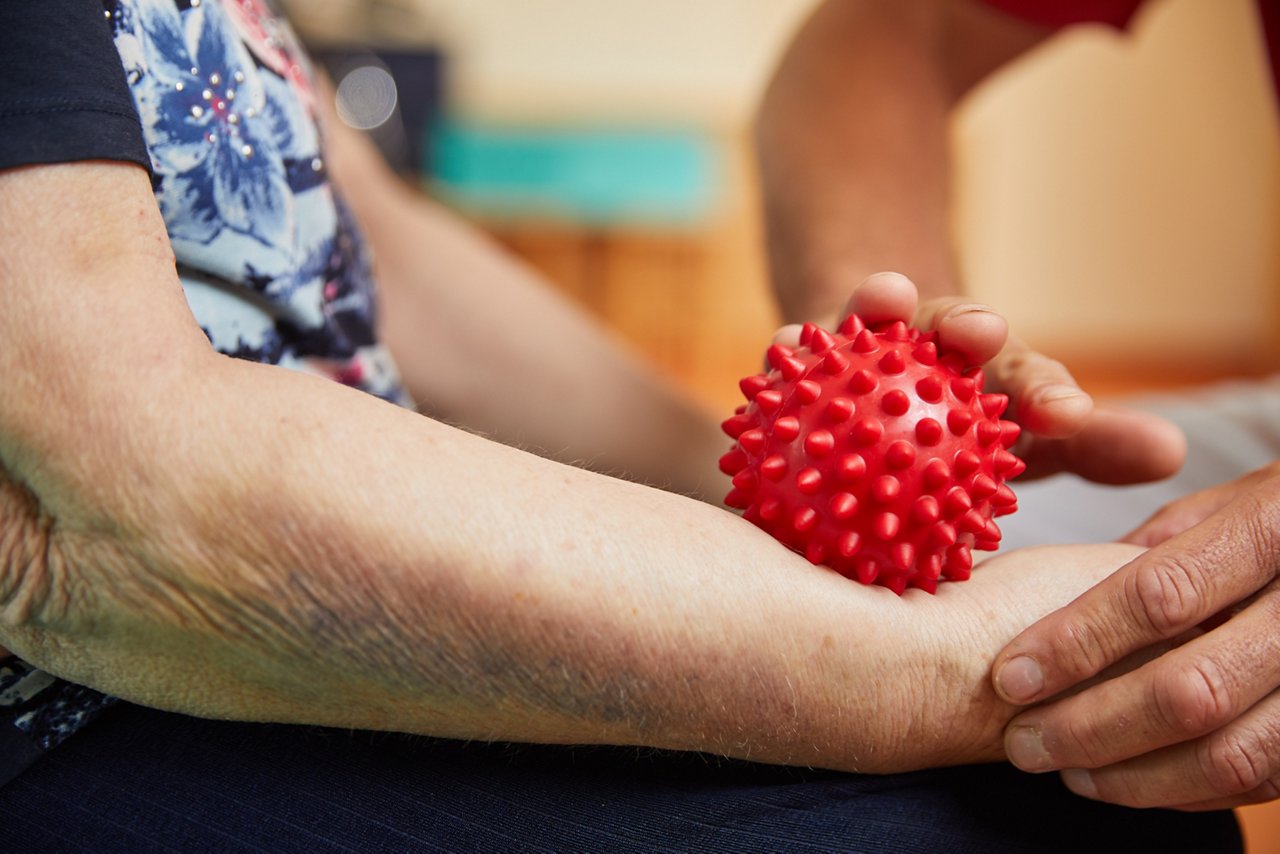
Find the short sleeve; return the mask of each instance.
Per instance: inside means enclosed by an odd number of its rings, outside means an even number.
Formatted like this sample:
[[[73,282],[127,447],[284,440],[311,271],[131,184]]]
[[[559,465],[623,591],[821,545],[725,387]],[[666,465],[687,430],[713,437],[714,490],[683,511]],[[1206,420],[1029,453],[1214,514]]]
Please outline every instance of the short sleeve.
[[[1126,28],[1145,0],[1048,0],[980,0],[986,5],[1004,12],[1036,25],[1055,28],[1084,23],[1101,23],[1120,29]]]
[[[101,159],[134,162],[150,170],[150,163],[136,111],[100,0],[0,0],[0,149],[0,169],[23,165]]]

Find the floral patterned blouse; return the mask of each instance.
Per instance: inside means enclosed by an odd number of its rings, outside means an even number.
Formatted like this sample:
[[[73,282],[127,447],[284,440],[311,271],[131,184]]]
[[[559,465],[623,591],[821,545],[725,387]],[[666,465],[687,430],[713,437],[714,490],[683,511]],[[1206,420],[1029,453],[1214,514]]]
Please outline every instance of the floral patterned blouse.
[[[106,0],[102,3],[139,117],[152,169],[154,193],[165,221],[190,309],[215,349],[227,355],[322,375],[402,405],[410,405],[391,358],[376,336],[374,289],[367,253],[356,225],[328,181],[315,98],[306,61],[289,27],[261,0]],[[0,663],[0,733],[10,777],[80,728],[114,700],[86,688],[66,683],[12,657]]]

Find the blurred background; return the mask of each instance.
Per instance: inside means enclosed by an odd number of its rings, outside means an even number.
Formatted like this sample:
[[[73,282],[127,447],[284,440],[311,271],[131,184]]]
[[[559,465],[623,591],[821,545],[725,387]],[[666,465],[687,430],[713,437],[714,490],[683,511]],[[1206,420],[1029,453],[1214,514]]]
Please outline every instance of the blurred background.
[[[352,124],[367,128],[396,164],[519,253],[719,410],[735,402],[735,378],[753,369],[776,320],[766,283],[746,131],[756,99],[776,57],[814,0],[522,0],[290,0],[294,23],[331,70]],[[1158,0],[1147,5],[1128,37],[1097,27],[1077,27],[978,91],[956,117],[958,254],[973,295],[1006,312],[1021,335],[1071,365],[1089,390],[1103,394],[1267,372],[1280,362],[1280,137],[1255,11],[1250,0]]]
[[[773,63],[814,0],[697,0],[288,0],[295,25],[337,83],[340,116],[370,133],[400,170],[522,256],[710,406],[725,413],[737,403],[736,379],[755,370],[777,320],[767,284],[747,133],[752,111]],[[1077,27],[988,83],[961,107],[952,137],[958,158],[956,243],[970,292],[1005,313],[1021,336],[1070,365],[1086,388],[1104,396],[1190,385],[1228,376],[1256,376],[1280,368],[1280,126],[1252,0],[1157,0],[1146,6],[1127,37],[1099,27]],[[1245,810],[1253,851],[1280,851],[1280,808]]]

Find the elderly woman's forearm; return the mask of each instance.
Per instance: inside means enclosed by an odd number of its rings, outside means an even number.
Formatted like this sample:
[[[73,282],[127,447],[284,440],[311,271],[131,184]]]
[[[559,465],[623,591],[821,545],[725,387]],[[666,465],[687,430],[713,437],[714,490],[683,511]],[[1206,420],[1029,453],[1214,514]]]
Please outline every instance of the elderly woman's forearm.
[[[471,738],[630,743],[706,749],[781,761],[817,762],[815,743],[831,763],[846,764],[874,734],[858,720],[875,700],[865,686],[892,661],[870,651],[892,620],[871,608],[880,591],[865,591],[808,565],[735,517],[690,500],[566,467],[452,430],[328,382],[229,360],[202,382],[201,402],[172,418],[191,421],[184,440],[155,445],[149,459],[129,461],[148,495],[127,494],[111,515],[123,537],[61,519],[52,533],[43,602],[19,585],[30,606],[3,631],[19,652],[57,671],[142,702],[205,715],[395,729]],[[193,429],[219,413],[242,412],[208,432]],[[234,382],[219,383],[222,370],[235,373]]]

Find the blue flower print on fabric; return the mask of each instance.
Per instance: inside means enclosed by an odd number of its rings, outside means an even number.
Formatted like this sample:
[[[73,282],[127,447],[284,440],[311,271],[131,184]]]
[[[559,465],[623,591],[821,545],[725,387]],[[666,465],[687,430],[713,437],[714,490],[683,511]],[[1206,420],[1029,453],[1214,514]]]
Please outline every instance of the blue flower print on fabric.
[[[362,237],[327,180],[313,94],[302,53],[288,27],[260,0],[105,0],[105,7],[139,113],[152,161],[156,197],[167,226],[190,307],[215,348],[224,354],[320,374],[401,404],[409,404],[390,356],[375,338],[376,305],[371,269]]]
[[[292,202],[281,154],[298,145],[294,137],[309,136],[305,120],[288,107],[294,99],[267,96],[270,75],[261,73],[216,3],[206,3],[180,12],[172,2],[139,2],[136,17],[143,67],[134,90],[143,124],[151,131],[148,141],[154,169],[165,180],[157,196],[174,238],[210,244],[225,228],[253,238],[269,249],[283,245],[292,234]]]

